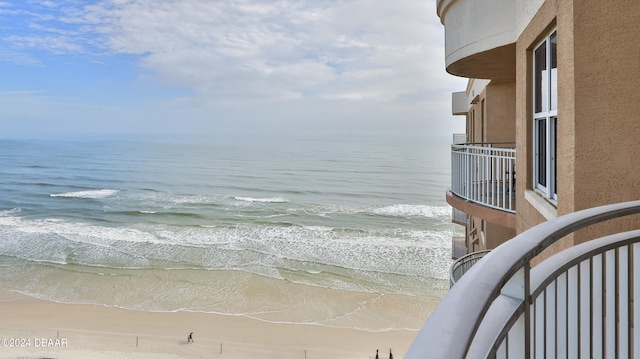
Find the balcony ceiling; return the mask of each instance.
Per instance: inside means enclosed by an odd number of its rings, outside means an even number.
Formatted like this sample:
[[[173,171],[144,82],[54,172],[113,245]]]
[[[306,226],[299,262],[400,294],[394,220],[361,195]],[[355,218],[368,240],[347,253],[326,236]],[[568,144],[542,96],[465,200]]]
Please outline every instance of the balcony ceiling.
[[[500,47],[474,54],[460,59],[450,64],[448,62],[446,71],[454,75],[470,78],[481,79],[506,80],[514,80],[516,71],[515,56],[515,43],[511,43]]]

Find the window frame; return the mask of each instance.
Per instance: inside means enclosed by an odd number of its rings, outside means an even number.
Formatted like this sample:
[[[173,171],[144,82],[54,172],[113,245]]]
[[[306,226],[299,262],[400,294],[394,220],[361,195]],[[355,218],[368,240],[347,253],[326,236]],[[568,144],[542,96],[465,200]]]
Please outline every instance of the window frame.
[[[536,191],[555,204],[557,203],[557,122],[558,118],[557,107],[557,88],[558,84],[557,77],[557,29],[554,29],[533,48],[533,84],[532,88],[533,110],[532,132],[533,142],[533,187]],[[545,50],[544,58],[545,64],[540,64],[538,50]]]

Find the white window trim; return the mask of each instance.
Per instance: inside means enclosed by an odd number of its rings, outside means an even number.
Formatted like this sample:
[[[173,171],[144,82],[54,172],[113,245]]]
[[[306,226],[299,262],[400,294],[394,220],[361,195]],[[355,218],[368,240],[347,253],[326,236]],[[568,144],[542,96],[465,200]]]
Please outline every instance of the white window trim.
[[[557,208],[553,206],[550,202],[539,196],[539,194],[534,191],[530,190],[525,190],[524,197],[526,201],[530,204],[547,220],[551,220],[557,218]]]
[[[552,54],[551,47],[551,36],[558,33],[554,30],[535,46],[533,54],[534,58],[533,67],[533,106],[533,129],[532,133],[533,141],[533,181],[535,190],[553,203],[557,203],[557,190],[555,181],[556,175],[555,171],[556,165],[556,141],[551,140],[556,137],[556,135],[557,109],[551,109],[551,96],[557,93],[557,80],[552,82],[551,59]],[[546,47],[547,78],[546,99],[542,100],[546,102],[546,111],[536,113],[535,105],[537,100],[536,81],[536,72],[535,51],[544,43]],[[546,174],[545,185],[538,183],[539,164],[538,157],[538,120],[546,121],[545,132],[546,156],[545,160]],[[555,91],[551,90],[554,84],[556,87]]]

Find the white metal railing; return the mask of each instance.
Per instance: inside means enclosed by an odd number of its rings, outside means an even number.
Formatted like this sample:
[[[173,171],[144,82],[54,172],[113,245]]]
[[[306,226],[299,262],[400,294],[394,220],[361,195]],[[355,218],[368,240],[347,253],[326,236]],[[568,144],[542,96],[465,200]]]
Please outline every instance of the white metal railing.
[[[450,270],[450,288],[467,272],[481,259],[488,253],[491,251],[489,250],[483,250],[481,251],[473,252],[460,257],[451,265]]]
[[[453,145],[451,150],[452,176],[451,190],[456,195],[470,201],[501,210],[513,213],[515,212],[515,170],[516,150],[512,148],[495,147],[505,144],[487,143],[473,144]]]
[[[640,200],[583,210],[556,218],[528,230],[494,249],[472,267],[451,289],[433,313],[414,341],[405,358],[453,359],[474,358],[640,358],[640,287],[640,229],[605,236],[569,248],[560,252],[531,268],[531,261],[546,248],[573,232],[607,220],[640,213]],[[633,222],[640,228],[640,219],[636,216]]]

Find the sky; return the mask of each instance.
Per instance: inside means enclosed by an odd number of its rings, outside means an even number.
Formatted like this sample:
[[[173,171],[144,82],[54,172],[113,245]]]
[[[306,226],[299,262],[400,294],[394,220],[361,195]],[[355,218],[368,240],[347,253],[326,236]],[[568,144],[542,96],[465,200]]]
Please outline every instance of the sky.
[[[333,132],[397,132],[435,134],[464,132],[464,118],[451,115],[451,93],[465,89],[467,80],[446,74],[444,59],[444,29],[436,14],[435,0],[251,0],[0,0],[0,137],[31,137],[68,134],[221,133],[229,131],[284,132],[326,131]]]

